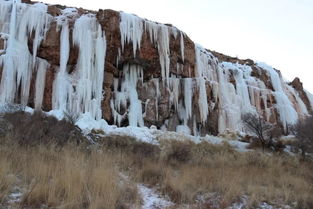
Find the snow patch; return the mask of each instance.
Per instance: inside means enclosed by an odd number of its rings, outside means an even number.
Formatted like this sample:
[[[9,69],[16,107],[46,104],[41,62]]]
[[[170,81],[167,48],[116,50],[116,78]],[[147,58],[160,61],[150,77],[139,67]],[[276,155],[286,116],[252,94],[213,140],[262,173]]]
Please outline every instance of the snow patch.
[[[141,194],[143,201],[142,209],[153,209],[157,208],[160,209],[164,209],[166,208],[174,205],[173,203],[167,200],[162,197],[153,189],[147,187],[142,184],[139,184],[138,187],[139,193]]]

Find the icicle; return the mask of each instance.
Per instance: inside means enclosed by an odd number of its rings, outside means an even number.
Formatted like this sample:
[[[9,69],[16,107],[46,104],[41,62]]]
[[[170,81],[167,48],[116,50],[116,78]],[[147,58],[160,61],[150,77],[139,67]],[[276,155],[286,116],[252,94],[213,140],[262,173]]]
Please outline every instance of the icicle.
[[[121,91],[122,92],[126,93],[130,104],[129,107],[129,111],[128,115],[129,125],[135,127],[139,126],[143,128],[144,124],[142,112],[142,107],[141,100],[138,99],[137,86],[137,82],[141,80],[142,79],[143,71],[141,67],[136,65],[129,65],[127,64],[123,66],[123,70],[124,80],[122,84]]]
[[[110,104],[111,109],[112,111],[114,122],[114,124],[118,124],[116,125],[121,126],[121,123],[122,121],[125,117],[126,113],[123,115],[121,115],[116,111],[115,106],[113,99],[111,99]]]
[[[164,84],[164,78],[166,81],[167,86],[169,83],[169,77],[170,63],[169,54],[170,56],[169,43],[169,37],[168,30],[167,26],[163,25],[161,26],[160,27],[160,39],[158,42],[158,47],[160,59],[161,69],[161,74]]]
[[[9,33],[10,15],[11,10],[12,6],[12,1],[0,1],[0,32],[5,33]]]
[[[154,85],[155,90],[156,90],[155,101],[155,105],[156,111],[155,109],[156,113],[156,120],[160,119],[159,118],[158,109],[158,104],[160,95],[160,91],[159,80],[158,78],[154,78],[153,80],[152,78],[152,81]]]
[[[252,70],[250,66],[242,65],[241,65],[237,63],[236,64],[228,62],[223,62],[222,64],[225,69],[232,71],[232,75],[234,76],[236,84],[236,92],[239,98],[241,105],[240,104],[242,113],[254,111],[251,105],[249,94],[248,87],[244,77],[244,72],[246,77],[250,77],[251,72]],[[256,105],[256,104],[260,104],[258,101],[257,103],[253,103]],[[256,98],[252,97],[254,101],[254,99]]]
[[[150,37],[151,42],[157,44],[158,50],[161,69],[161,75],[163,83],[163,84],[166,83],[168,87],[169,83],[170,67],[170,57],[169,59],[170,53],[169,45],[170,41],[169,32],[168,26],[148,21],[146,21],[145,24],[146,30],[148,30]]]
[[[54,82],[53,93],[53,109],[72,112],[79,114],[86,113],[88,112],[95,120],[100,120],[102,116],[101,106],[103,86],[104,72],[104,64],[106,48],[106,43],[103,32],[100,25],[94,15],[90,14],[82,16],[76,20],[73,32],[73,43],[79,47],[79,54],[76,69],[73,74],[69,75],[67,71],[67,64],[69,57],[70,48],[69,39],[69,30],[67,21],[61,18],[60,18],[58,22],[62,28],[60,40],[61,49],[60,54],[60,67],[56,78]],[[71,10],[69,14],[75,15],[75,10]]]
[[[184,36],[183,32],[180,32],[180,44],[181,54],[182,60],[184,63],[185,58],[184,51]]]
[[[219,82],[219,132],[222,133],[226,131],[228,129],[232,131],[238,130],[240,125],[241,112],[240,109],[240,102],[236,94],[236,92],[233,85],[228,81],[228,71],[224,69],[223,70],[223,65],[219,65],[217,70]]]
[[[300,97],[298,92],[295,91],[295,89],[288,85],[286,85],[286,86],[288,90],[292,95],[295,99],[295,106],[297,111],[300,115],[300,116],[304,117],[309,115],[308,111],[306,106]]]
[[[137,49],[140,50],[140,48],[143,30],[143,20],[140,18],[134,15],[129,14],[122,12],[120,12],[121,21],[120,24],[121,42],[122,50],[123,52],[125,43],[129,43],[132,42],[133,46],[133,54],[135,58],[136,56]]]
[[[192,116],[192,106],[193,90],[193,86],[192,79],[190,78],[185,78],[184,81],[184,104],[186,112],[186,114],[184,120],[184,124],[186,125],[188,121]]]
[[[4,59],[2,76],[0,90],[0,102],[3,103],[13,103],[14,101],[16,89],[17,89],[15,80],[16,74],[14,66],[14,59],[13,61],[14,50],[16,47],[15,34],[16,34],[17,8],[17,4],[14,0],[12,4],[12,9],[10,19],[9,33],[8,44],[6,51],[5,59]]]
[[[173,27],[169,27],[170,29],[171,34],[173,35],[175,39],[177,39],[178,33],[179,30],[175,27],[171,26]]]
[[[217,65],[213,59],[211,58],[214,56],[205,49],[199,45],[196,44],[195,47],[196,66],[195,71],[195,77],[203,77],[210,81],[217,81],[217,72],[216,74],[217,69],[214,69],[212,68],[210,63],[214,63],[217,67]]]
[[[208,110],[207,96],[206,89],[205,80],[202,78],[197,78],[197,84],[199,91],[199,98],[198,103],[200,115],[200,119],[203,125],[207,120],[208,114],[209,113]]]
[[[272,84],[275,91],[273,93],[275,97],[276,101],[276,106],[278,110],[280,118],[280,121],[286,130],[287,124],[294,124],[296,123],[298,119],[298,115],[285,92],[285,90],[283,87],[283,83],[278,74],[273,68],[263,63],[257,63],[258,66],[262,68],[268,72],[271,79]]]
[[[139,126],[143,128],[144,124],[142,110],[142,103],[140,99],[139,101],[137,90],[137,83],[143,81],[143,69],[139,66],[135,65],[123,64],[123,77],[120,90],[120,92],[118,88],[119,84],[119,79],[114,79],[114,98],[111,102],[111,108],[113,111],[114,123],[120,125],[122,120],[127,116],[128,116],[129,125],[135,127]],[[128,109],[123,116],[119,114],[121,107]],[[127,103],[129,105],[127,108]]]
[[[46,75],[46,71],[49,66],[49,63],[48,63],[44,60],[37,58],[37,66],[38,64],[37,70],[37,74],[35,86],[36,91],[35,96],[35,109],[37,110],[41,110],[43,100],[45,85]]]
[[[106,47],[106,43],[103,32],[95,16],[90,14],[82,16],[76,20],[74,27],[73,34],[73,43],[79,47],[79,54],[78,61],[76,66],[78,79],[76,86],[76,109],[79,113],[88,112],[97,120],[101,119],[102,114],[101,111],[101,102],[103,97],[102,92],[103,86],[104,64]]]
[[[196,117],[194,117],[193,124],[193,135],[195,136],[199,136],[200,134],[199,135],[200,132],[197,127]]]
[[[60,23],[62,28],[60,36],[60,67],[55,79],[53,87],[52,104],[52,108],[64,111],[73,111],[72,108],[72,103],[71,105],[72,99],[70,98],[72,95],[73,89],[71,83],[70,78],[67,72],[67,65],[69,57],[70,48],[69,37],[69,32],[68,23],[69,22],[65,21]]]
[[[195,47],[196,60],[195,71],[195,76],[197,79],[197,83],[199,91],[199,95],[198,104],[200,115],[200,119],[203,125],[207,120],[208,114],[208,106],[205,79],[209,79],[212,80],[213,78],[213,72],[210,67],[209,64],[210,59],[211,59],[210,55],[206,51],[206,50],[201,47],[197,45]],[[182,33],[181,36],[182,38]]]
[[[16,102],[17,94],[20,93],[20,101],[22,105],[27,105],[29,96],[31,77],[32,79],[32,73],[36,63],[36,59],[37,49],[44,38],[45,34],[49,27],[51,16],[46,13],[47,6],[43,4],[39,3],[28,5],[20,3],[20,1],[11,1],[10,3],[1,1],[0,3],[1,7],[1,12],[5,12],[0,15],[0,23],[2,32],[8,33],[8,37],[6,49],[4,56],[5,58],[3,62],[3,71],[0,88],[0,102],[5,103],[11,103]],[[28,43],[28,39],[34,33],[33,46],[33,55],[29,54]],[[4,21],[9,22],[9,27],[3,22]],[[7,8],[9,4],[11,5],[10,10]]]
[[[27,43],[28,36],[32,36],[33,31],[35,35],[33,41],[33,66],[35,62],[37,54],[37,50],[41,42],[45,37],[46,33],[49,29],[50,23],[52,19],[52,17],[46,13],[48,6],[42,3],[37,3],[27,7],[21,18],[20,25],[18,31],[18,35],[17,39],[23,43]]]
[[[171,105],[174,104],[175,111],[176,110],[178,109],[178,105],[180,92],[180,79],[178,78],[172,78],[170,79],[171,93],[170,91],[171,97]]]

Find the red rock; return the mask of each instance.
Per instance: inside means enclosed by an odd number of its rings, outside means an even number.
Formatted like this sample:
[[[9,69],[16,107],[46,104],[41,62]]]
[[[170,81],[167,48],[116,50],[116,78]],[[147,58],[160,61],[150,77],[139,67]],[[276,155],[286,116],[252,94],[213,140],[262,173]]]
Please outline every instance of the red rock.
[[[154,125],[160,128],[167,120],[169,130],[175,131],[178,124],[179,126],[182,122],[173,106],[170,106],[170,94],[167,86],[162,85],[160,60],[157,46],[151,42],[148,32],[144,32],[142,36],[141,47],[136,53],[134,58],[132,44],[125,44],[125,49],[118,54],[121,48],[120,21],[120,17],[119,12],[111,10],[100,10],[96,12],[78,8],[79,15],[90,13],[94,14],[105,32],[107,47],[105,62],[105,68],[103,86],[103,95],[102,108],[103,118],[113,124],[113,116],[110,104],[113,96],[113,84],[114,78],[121,78],[123,64],[127,63],[140,65],[143,69],[144,73],[144,85],[138,84],[137,89],[139,98],[142,102],[143,110],[145,113],[145,123],[147,126]],[[46,60],[52,66],[47,70],[43,106],[43,110],[48,111],[52,109],[52,98],[53,84],[60,61],[60,33],[56,21],[53,20],[45,39],[40,46],[37,53],[38,57]],[[184,46],[184,60],[181,54],[180,38],[181,35],[179,31],[177,37],[170,35],[170,73],[178,78],[190,78],[195,77],[195,44],[187,35],[183,34]],[[201,133],[205,134],[209,132],[213,134],[218,134],[219,106],[219,99],[216,99],[213,93],[213,84],[207,81],[206,86],[207,99],[209,108],[209,118],[207,123],[202,125],[199,119],[199,110],[197,102],[199,98],[199,93],[196,88],[193,94],[193,116],[188,122],[189,127],[193,127],[193,118],[197,118],[196,125],[201,128]],[[259,67],[250,59],[241,60],[236,57],[232,57],[213,51],[208,50],[220,61],[243,64],[251,66],[252,70],[251,75],[256,78],[262,81],[269,90],[274,91],[272,84],[267,71]],[[74,73],[79,53],[78,47],[73,45],[72,36],[75,19],[69,19],[70,37],[70,55],[68,63],[69,73]],[[266,102],[262,101],[258,106],[258,110],[265,115],[265,107],[269,108],[272,113],[269,119],[270,122],[277,124],[279,120],[279,115],[275,107],[276,102],[273,95],[269,94]],[[297,78],[289,84],[294,87],[308,108],[312,108],[306,95],[300,80]],[[58,16],[65,7],[58,5],[50,5],[48,8],[48,13],[53,16]],[[160,97],[156,99],[157,91],[152,78],[159,78],[160,82]],[[34,80],[32,80],[29,105],[33,106],[34,94],[35,90],[34,85]],[[235,79],[233,75],[230,75],[230,82],[235,86]],[[29,49],[32,51],[32,41],[31,38],[28,42]],[[4,48],[4,41],[0,39],[0,49]],[[31,3],[29,0],[24,0],[22,2]],[[181,94],[179,99],[183,99],[183,94]],[[122,115],[126,110],[121,110]],[[127,124],[127,119],[123,123]],[[181,92],[184,88],[181,86]]]

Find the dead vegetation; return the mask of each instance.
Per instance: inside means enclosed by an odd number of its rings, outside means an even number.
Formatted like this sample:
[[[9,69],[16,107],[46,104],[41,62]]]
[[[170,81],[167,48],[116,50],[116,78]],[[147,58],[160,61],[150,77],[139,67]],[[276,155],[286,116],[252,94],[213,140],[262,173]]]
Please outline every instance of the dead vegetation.
[[[159,146],[137,141],[133,138],[122,136],[110,136],[98,140],[99,145],[95,147],[84,143],[77,144],[75,139],[66,136],[65,140],[60,144],[56,137],[66,133],[50,133],[53,129],[43,132],[38,137],[34,130],[42,128],[52,127],[59,131],[70,130],[64,124],[59,126],[58,121],[49,122],[49,118],[34,116],[34,124],[27,129],[22,122],[29,119],[23,119],[9,118],[10,124],[20,123],[21,127],[5,127],[10,130],[0,136],[0,208],[10,200],[10,195],[18,188],[23,192],[19,202],[15,203],[15,208],[39,208],[43,205],[47,208],[88,208],[92,209],[113,208],[125,209],[131,206],[139,207],[141,199],[137,191],[137,183],[142,183],[155,189],[176,204],[173,208],[178,208],[183,205],[189,205],[193,208],[212,208],[213,203],[221,208],[226,208],[244,196],[248,198],[249,209],[261,202],[266,202],[276,206],[289,205],[293,208],[309,209],[313,207],[312,195],[313,191],[313,166],[311,161],[301,161],[298,157],[290,156],[286,154],[254,152],[240,153],[235,151],[228,143],[213,145],[207,142],[202,142],[197,144],[190,141],[162,140]],[[121,173],[130,178],[127,183],[120,178]],[[33,136],[37,143],[29,143]],[[19,130],[14,135],[11,130]],[[51,125],[44,126],[40,123],[47,123]],[[27,137],[21,138],[23,132]]]
[[[169,196],[172,201],[179,205],[184,204],[195,204],[197,199],[203,199],[203,205],[209,202],[213,194],[218,196],[218,203],[221,209],[235,202],[242,196],[248,196],[250,207],[262,201],[268,202],[275,205],[287,204],[291,205],[295,203],[301,208],[311,208],[313,203],[311,196],[313,189],[313,183],[312,164],[308,162],[304,163],[299,161],[299,159],[285,155],[271,155],[251,152],[247,153],[240,153],[233,151],[229,145],[212,145],[206,142],[195,144],[188,142],[180,142],[174,141],[165,143],[171,147],[157,163],[153,163],[145,160],[138,170],[137,176],[137,180],[158,188],[165,196]],[[184,152],[188,158],[182,157]],[[188,146],[189,150],[181,149]]]
[[[1,180],[0,185],[0,205],[4,204],[10,200],[10,194],[14,193],[15,188],[20,188],[24,192],[15,208],[40,208],[44,206],[48,208],[64,208],[68,209],[87,208],[91,209],[102,208],[114,209],[115,208],[128,208],[125,206],[135,205],[140,203],[140,198],[137,194],[137,189],[135,184],[121,184],[118,168],[115,163],[116,158],[113,154],[109,154],[95,150],[85,151],[79,147],[68,145],[60,149],[50,146],[40,145],[26,148],[19,145],[6,145],[0,147],[0,176]]]

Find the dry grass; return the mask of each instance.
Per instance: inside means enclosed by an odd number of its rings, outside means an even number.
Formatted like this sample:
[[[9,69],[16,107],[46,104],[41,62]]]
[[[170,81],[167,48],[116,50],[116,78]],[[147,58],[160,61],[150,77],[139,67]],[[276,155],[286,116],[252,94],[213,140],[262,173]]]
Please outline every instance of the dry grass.
[[[158,163],[152,163],[148,160],[144,160],[138,171],[136,177],[138,181],[142,181],[147,184],[157,186],[162,193],[178,204],[194,204],[196,199],[200,197],[208,197],[204,202],[211,202],[210,198],[213,194],[217,194],[219,198],[219,204],[221,208],[228,206],[235,202],[244,195],[249,197],[249,204],[251,207],[255,204],[264,201],[274,204],[280,205],[287,204],[291,205],[296,202],[299,208],[312,208],[313,204],[312,196],[313,190],[313,166],[311,162],[301,162],[297,158],[285,155],[271,155],[257,152],[241,153],[233,151],[229,145],[213,145],[205,142],[198,144],[187,142],[167,141],[161,152],[161,156]],[[178,152],[177,156],[172,154]],[[182,157],[185,153],[188,156]]]
[[[72,209],[82,208],[97,209],[104,208],[113,209],[129,204],[135,204],[137,201],[137,192],[135,186],[130,191],[130,186],[125,187],[120,185],[119,171],[115,165],[114,155],[108,155],[99,151],[83,151],[78,147],[72,147],[68,145],[60,150],[55,148],[41,145],[34,147],[28,148],[10,145],[10,147],[4,146],[0,147],[0,175],[1,179],[0,186],[1,201],[3,205],[8,199],[8,195],[12,192],[13,186],[17,186],[25,190],[18,207],[40,208],[40,206],[45,205],[49,208],[61,208]],[[12,176],[18,177],[15,180]]]
[[[302,162],[296,157],[258,152],[239,153],[235,151],[227,144],[215,145],[205,142],[198,144],[186,141],[162,140],[160,147],[136,141],[130,138],[117,136],[102,139],[101,147],[94,149],[88,149],[82,145],[78,146],[69,144],[62,146],[45,145],[23,146],[16,140],[19,145],[8,143],[9,139],[0,144],[0,206],[8,201],[8,196],[16,185],[25,190],[22,200],[17,207],[38,208],[44,204],[49,208],[63,208],[68,209],[87,208],[92,209],[129,208],[126,206],[140,204],[140,197],[138,197],[136,183],[142,183],[155,188],[176,203],[175,209],[184,204],[191,205],[196,205],[195,208],[210,208],[210,202],[218,201],[220,208],[225,208],[243,196],[247,196],[249,201],[249,208],[262,201],[276,205],[287,204],[292,205],[296,202],[295,208],[308,209],[313,208],[313,167],[312,162]],[[129,182],[123,183],[118,175],[121,171],[130,177]],[[195,203],[201,196],[204,203]]]

